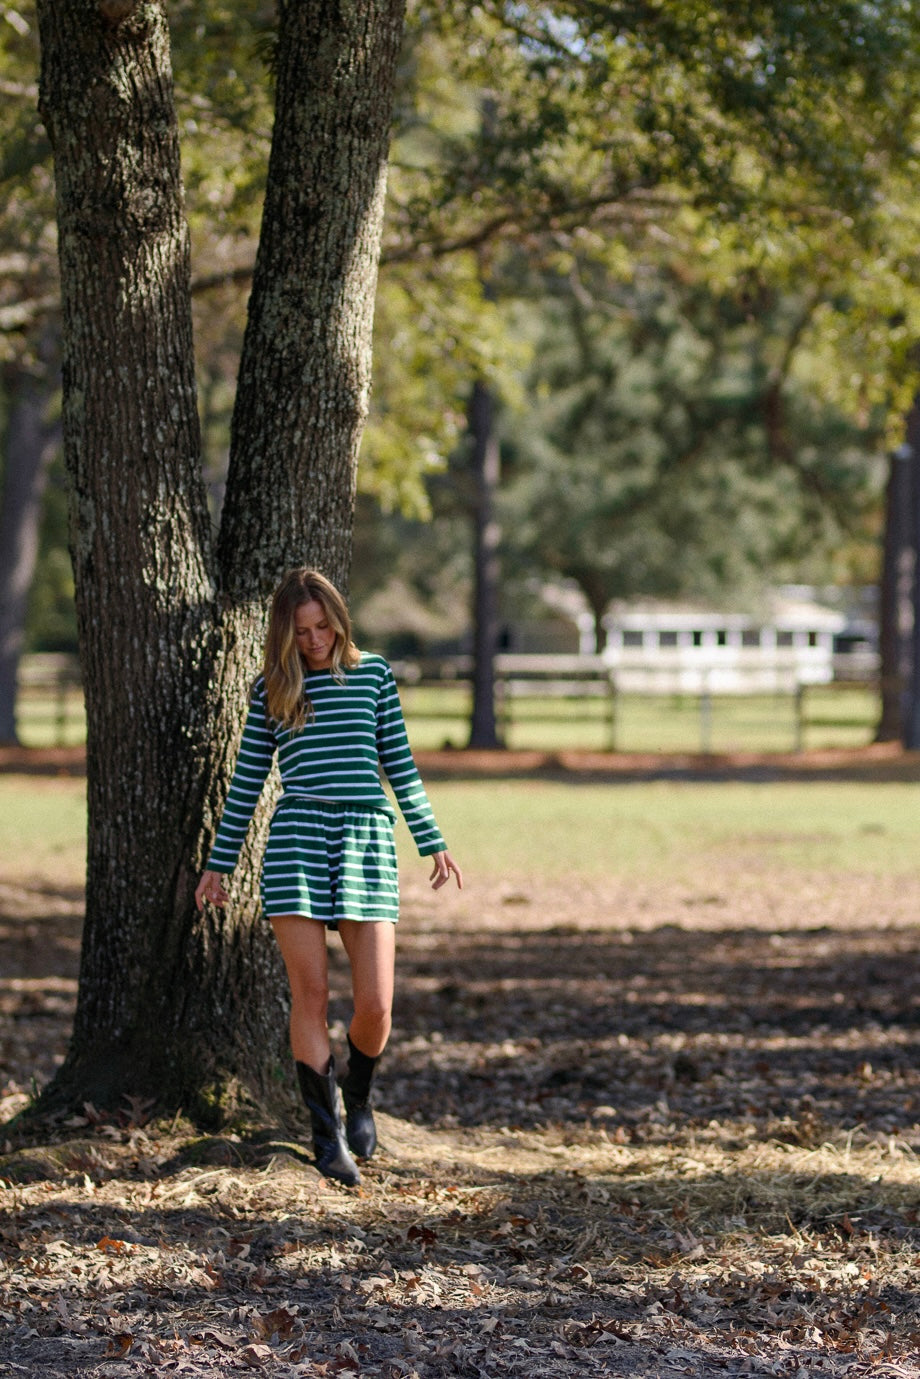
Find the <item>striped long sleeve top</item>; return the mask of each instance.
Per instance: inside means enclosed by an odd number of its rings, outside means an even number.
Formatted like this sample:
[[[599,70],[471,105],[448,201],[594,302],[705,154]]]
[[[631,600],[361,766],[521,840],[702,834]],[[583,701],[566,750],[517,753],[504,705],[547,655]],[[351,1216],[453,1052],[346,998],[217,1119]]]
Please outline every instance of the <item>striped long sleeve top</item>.
[[[328,670],[307,673],[304,688],[313,706],[313,716],[300,732],[292,732],[268,717],[263,678],[259,678],[254,686],[234,774],[207,868],[219,872],[232,872],[277,750],[283,790],[335,803],[385,812],[394,820],[396,815],[382,785],[380,770],[382,766],[421,856],[427,856],[446,849],[411,753],[396,685],[390,665],[379,655],[362,653],[359,666],[344,672],[344,683],[337,682]]]

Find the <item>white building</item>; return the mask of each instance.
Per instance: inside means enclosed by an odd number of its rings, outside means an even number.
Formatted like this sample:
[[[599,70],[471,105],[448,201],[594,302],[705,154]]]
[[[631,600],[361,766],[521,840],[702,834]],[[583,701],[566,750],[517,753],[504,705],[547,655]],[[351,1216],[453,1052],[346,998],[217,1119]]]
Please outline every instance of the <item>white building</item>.
[[[845,614],[813,602],[794,591],[781,591],[770,597],[761,616],[653,601],[613,603],[604,620],[608,640],[604,658],[614,671],[620,690],[643,693],[719,693],[790,692],[799,685],[825,683],[834,679],[834,639],[846,626]]]

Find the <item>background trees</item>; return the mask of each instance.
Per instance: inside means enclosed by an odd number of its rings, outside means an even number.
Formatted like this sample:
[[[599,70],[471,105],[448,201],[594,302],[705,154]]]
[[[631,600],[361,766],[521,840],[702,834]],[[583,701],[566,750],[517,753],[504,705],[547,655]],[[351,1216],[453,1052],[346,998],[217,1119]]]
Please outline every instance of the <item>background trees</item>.
[[[752,14],[675,2],[652,14],[639,6],[467,7],[441,3],[411,5],[396,80],[395,131],[379,293],[375,387],[357,482],[385,510],[426,513],[425,483],[465,431],[472,380],[480,379],[507,408],[516,401],[530,337],[510,320],[521,280],[512,263],[521,253],[563,275],[570,255],[602,255],[613,278],[683,264],[693,279],[754,303],[762,290],[792,299],[817,287],[823,314],[806,352],[821,363],[809,387],[863,428],[867,410],[903,420],[903,340],[911,328],[909,297],[916,253],[911,168],[916,61],[915,17],[898,5],[800,13],[796,7],[767,4]],[[183,0],[170,11],[189,218],[196,267],[193,282],[206,479],[217,507],[222,499],[238,353],[252,268],[270,130],[274,6],[255,2],[238,12],[209,0]],[[772,392],[773,440],[781,445],[782,378]],[[827,312],[829,301],[850,298],[847,313]]]
[[[766,580],[805,578],[818,583],[850,575],[858,541],[868,544],[881,479],[879,414],[871,414],[862,427],[805,387],[792,369],[793,351],[807,348],[798,338],[814,302],[764,287],[754,315],[745,287],[716,290],[664,264],[638,272],[632,282],[616,282],[588,265],[576,266],[577,280],[558,281],[541,314],[540,333],[529,380],[530,406],[511,426],[507,444],[510,480],[504,499],[508,548],[519,562],[576,581],[594,615],[599,649],[603,644],[602,616],[611,599],[650,595],[742,600],[760,593]],[[775,393],[783,387],[783,418],[777,416]]]
[[[813,10],[770,4],[748,13],[676,3],[657,9],[570,4],[548,8],[485,6],[464,14],[441,6],[422,8],[436,35],[418,34],[413,51],[421,75],[428,44],[451,57],[452,101],[433,102],[422,75],[416,96],[414,144],[425,156],[398,162],[386,252],[396,264],[423,248],[428,260],[467,255],[488,287],[490,312],[510,315],[521,290],[520,250],[560,287],[579,258],[602,258],[611,281],[661,277],[663,290],[683,275],[698,284],[697,302],[734,299],[761,370],[749,380],[748,405],[758,412],[757,464],[776,463],[775,494],[793,484],[812,539],[817,524],[830,537],[857,487],[865,499],[877,467],[877,448],[901,423],[904,354],[896,338],[858,358],[857,348],[904,307],[904,267],[917,261],[909,209],[917,83],[916,20],[901,8]],[[580,458],[556,438],[556,476],[531,477],[535,505],[565,490],[591,492]],[[635,493],[629,505],[609,504],[590,529],[613,566],[636,568],[626,553],[624,524],[636,509]],[[688,386],[684,421],[676,420],[670,442],[678,455],[703,457],[705,426],[724,422],[699,397],[692,422]],[[676,510],[661,486],[659,506],[647,505],[649,533],[668,558],[667,519],[676,537]],[[748,560],[726,559],[724,551],[703,574],[733,581]],[[504,386],[494,367],[470,375],[468,397],[487,386],[501,396]],[[601,464],[605,486],[621,484],[612,449]],[[709,484],[722,515],[713,528],[727,531],[724,483]],[[559,556],[530,540],[529,555],[559,567]],[[545,437],[536,439],[534,471],[549,461]],[[771,547],[762,532],[747,553],[765,559]],[[852,464],[862,446],[866,471],[857,483]],[[696,527],[703,504],[698,484],[692,493]],[[763,484],[757,496],[762,526],[768,510]],[[788,528],[773,545],[790,556]],[[488,678],[476,673],[477,694],[490,692]],[[758,321],[763,301],[771,303],[771,320]],[[831,451],[840,442],[846,449],[840,464]],[[489,717],[477,702],[473,724]],[[790,321],[779,325],[780,302]],[[480,118],[484,94],[490,117]],[[472,444],[467,455],[489,452]],[[894,63],[900,45],[907,61]]]
[[[3,98],[0,113],[0,184],[3,206],[0,222],[0,403],[2,446],[0,500],[0,741],[15,740],[15,685],[24,641],[26,612],[37,565],[42,507],[48,474],[59,439],[57,408],[58,369],[57,274],[53,228],[53,188],[48,165],[48,143],[36,109],[36,38],[29,16],[8,8],[0,21],[0,88]]]

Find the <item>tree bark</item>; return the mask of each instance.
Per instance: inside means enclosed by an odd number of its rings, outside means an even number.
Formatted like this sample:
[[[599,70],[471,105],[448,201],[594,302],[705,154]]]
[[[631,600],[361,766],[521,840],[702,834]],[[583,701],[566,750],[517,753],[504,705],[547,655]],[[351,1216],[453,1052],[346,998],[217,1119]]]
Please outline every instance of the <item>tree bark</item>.
[[[920,750],[920,397],[917,397],[908,417],[905,442],[909,468],[910,540],[913,556],[911,600],[912,611],[909,665],[908,689],[904,720],[904,746],[911,750]]]
[[[373,314],[385,193],[392,97],[403,26],[404,0],[284,0],[279,7],[275,125],[262,223],[231,432],[231,455],[218,549],[221,587],[233,602],[262,598],[286,567],[309,562],[345,589],[350,565],[358,445],[368,410]]]
[[[494,423],[494,398],[487,386],[478,379],[473,387],[469,410],[475,492],[474,529],[474,593],[473,626],[474,645],[473,698],[469,744],[471,748],[498,748],[502,746],[497,729],[495,698],[495,659],[499,643],[500,529],[496,513],[496,501],[500,476],[500,451]]]
[[[208,564],[209,530],[201,475],[190,314],[188,235],[184,219],[166,23],[160,4],[143,4],[117,27],[89,0],[39,5],[42,48],[41,111],[54,148],[62,293],[64,454],[70,483],[70,541],[87,712],[88,828],[86,909],[78,1000],[71,1049],[48,1100],[86,1098],[107,1106],[128,1094],[194,1106],[211,1069],[217,1082],[246,1042],[234,1031],[229,1051],[216,1051],[234,1023],[222,1009],[234,995],[215,975],[233,964],[223,922],[194,916],[192,896],[202,848],[200,823],[207,747],[216,705],[211,676],[219,645]]]
[[[162,1110],[180,1107],[202,1123],[219,1123],[242,1102],[267,1104],[285,1095],[286,990],[272,936],[253,899],[261,830],[254,829],[234,876],[232,906],[197,915],[192,896],[226,793],[264,626],[264,596],[286,564],[310,559],[343,584],[348,565],[356,454],[367,401],[371,319],[392,88],[403,3],[283,3],[280,10],[276,118],[260,253],[239,384],[230,471],[215,559],[201,469],[191,330],[189,244],[184,217],[166,21],[160,0],[98,8],[91,0],[40,0],[41,107],[55,153],[63,308],[65,457],[71,484],[71,540],[88,720],[88,814],[87,906],[77,1011],[70,1053],[44,1102],[113,1104],[126,1095],[149,1098]]]
[[[878,608],[879,612],[880,714],[874,741],[902,741],[904,732],[905,689],[908,681],[911,634],[911,594],[914,558],[911,537],[911,468],[909,452],[906,446],[890,456],[886,493],[881,576],[879,584]]]
[[[58,385],[56,364],[51,359],[57,352],[47,329],[32,364],[18,359],[5,369],[4,386],[8,406],[3,489],[0,499],[0,743],[18,743],[16,712],[19,666],[25,640],[25,628],[29,597],[37,562],[42,503],[50,463],[60,439],[60,421],[48,415]]]

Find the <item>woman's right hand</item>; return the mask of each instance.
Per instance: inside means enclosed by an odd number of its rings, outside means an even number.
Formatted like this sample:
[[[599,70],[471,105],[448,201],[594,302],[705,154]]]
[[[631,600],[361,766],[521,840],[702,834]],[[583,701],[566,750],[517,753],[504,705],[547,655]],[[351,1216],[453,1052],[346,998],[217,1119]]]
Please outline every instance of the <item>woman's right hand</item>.
[[[202,876],[195,893],[195,901],[199,911],[203,909],[204,902],[208,901],[218,907],[225,905],[230,898],[223,884],[223,875],[211,870],[205,870]]]

